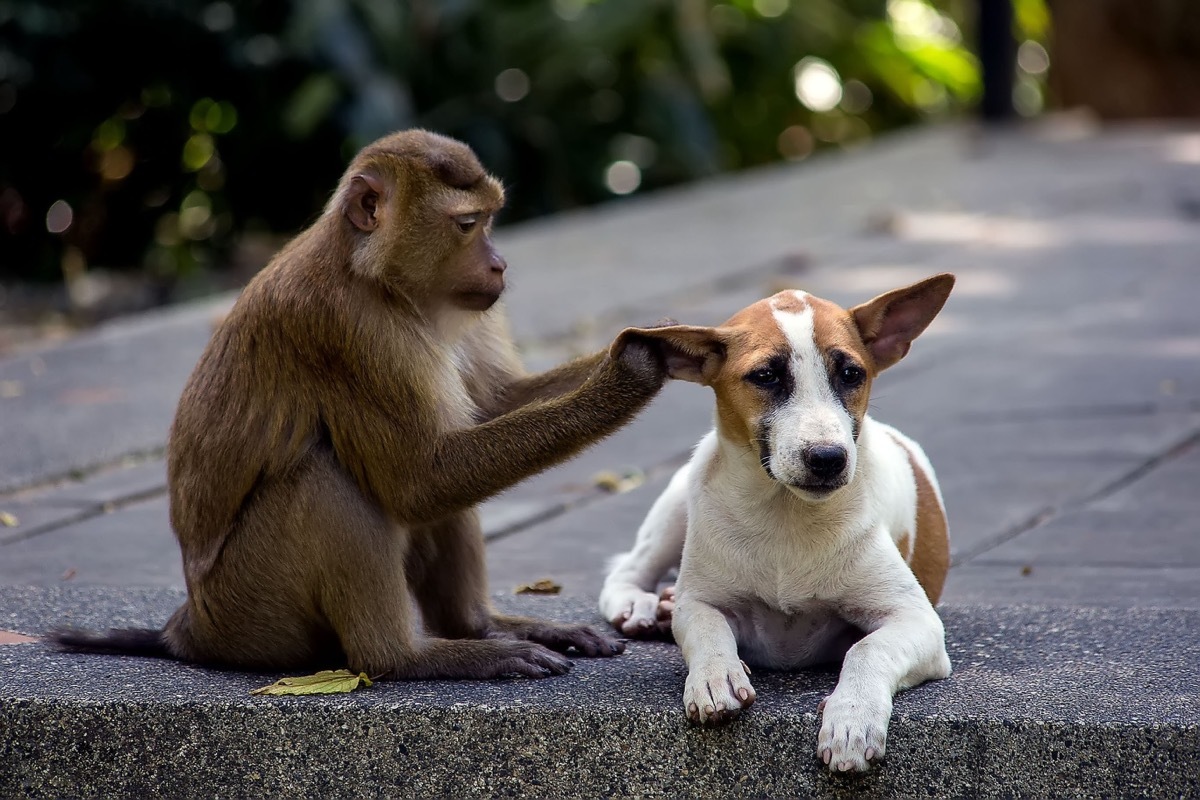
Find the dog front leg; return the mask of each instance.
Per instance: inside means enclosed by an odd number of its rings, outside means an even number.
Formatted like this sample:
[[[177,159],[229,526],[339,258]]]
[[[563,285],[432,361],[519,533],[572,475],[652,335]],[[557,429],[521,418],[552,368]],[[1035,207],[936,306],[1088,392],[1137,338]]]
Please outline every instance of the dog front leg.
[[[724,614],[712,605],[689,596],[684,586],[676,600],[673,623],[673,633],[681,649],[689,670],[685,685],[683,703],[690,722],[705,725],[716,725],[732,720],[755,701],[756,694],[748,679],[748,671],[739,657],[736,638]]]
[[[822,723],[818,739],[817,754],[834,771],[867,770],[872,762],[883,758],[894,693],[929,680],[947,677],[951,669],[944,642],[944,629],[939,617],[926,600],[922,609],[914,597],[912,607],[895,611],[861,627],[872,631],[846,651],[837,687],[821,704]]]
[[[609,622],[627,636],[636,637],[668,633],[671,627],[672,597],[666,592],[661,596],[654,591],[663,575],[680,563],[687,527],[687,484],[690,465],[684,465],[675,475],[651,508],[638,531],[633,550],[615,557],[600,594],[600,611]]]

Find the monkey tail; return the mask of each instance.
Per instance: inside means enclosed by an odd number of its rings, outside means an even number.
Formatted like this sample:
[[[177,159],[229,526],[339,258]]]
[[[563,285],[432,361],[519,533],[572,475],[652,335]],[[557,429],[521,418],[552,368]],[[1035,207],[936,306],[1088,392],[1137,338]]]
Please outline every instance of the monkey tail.
[[[164,630],[146,629],[111,629],[104,633],[68,628],[59,628],[48,633],[45,638],[64,650],[171,658],[175,657],[168,648]]]

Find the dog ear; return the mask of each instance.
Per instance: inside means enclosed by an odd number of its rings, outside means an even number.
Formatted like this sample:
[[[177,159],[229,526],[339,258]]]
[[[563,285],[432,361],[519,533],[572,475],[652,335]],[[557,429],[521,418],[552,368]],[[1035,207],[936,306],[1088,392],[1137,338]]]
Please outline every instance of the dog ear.
[[[849,310],[875,362],[877,369],[881,371],[901,360],[908,352],[912,343],[925,329],[941,310],[955,284],[955,276],[944,272],[907,287],[888,292]]]
[[[725,359],[726,345],[720,329],[699,326],[679,325],[669,325],[661,327],[639,328],[627,328],[618,335],[614,348],[626,341],[639,341],[654,349],[665,364],[667,372],[671,378],[709,385],[716,376]]]

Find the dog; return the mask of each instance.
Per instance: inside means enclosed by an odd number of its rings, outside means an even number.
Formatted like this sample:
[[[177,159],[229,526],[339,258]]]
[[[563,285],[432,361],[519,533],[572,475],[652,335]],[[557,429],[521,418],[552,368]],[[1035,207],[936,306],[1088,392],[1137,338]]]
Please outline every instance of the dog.
[[[954,275],[940,274],[848,309],[800,291],[784,291],[747,307],[717,328],[678,325],[627,332],[660,341],[671,377],[710,386],[716,395],[716,423],[650,509],[631,551],[615,557],[600,597],[601,613],[627,636],[650,636],[668,623],[688,666],[683,702],[689,721],[706,726],[734,719],[756,699],[747,664],[785,670],[841,660],[839,683],[821,704],[817,756],[834,771],[864,771],[883,757],[894,693],[951,674],[942,623],[935,609],[949,566],[949,540],[943,500],[930,462],[916,442],[867,415],[872,379],[907,355],[912,342],[940,312],[954,284]],[[678,567],[674,596],[654,594],[661,578]]]

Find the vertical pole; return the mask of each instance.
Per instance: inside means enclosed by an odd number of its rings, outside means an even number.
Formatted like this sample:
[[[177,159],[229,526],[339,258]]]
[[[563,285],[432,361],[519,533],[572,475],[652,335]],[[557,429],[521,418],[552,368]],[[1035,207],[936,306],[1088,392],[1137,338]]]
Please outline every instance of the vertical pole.
[[[1015,114],[1012,97],[1014,88],[1016,64],[1016,44],[1013,32],[1014,14],[1011,0],[978,0],[977,32],[979,57],[981,65],[983,91],[979,110],[984,122],[1001,122],[1012,118]]]

